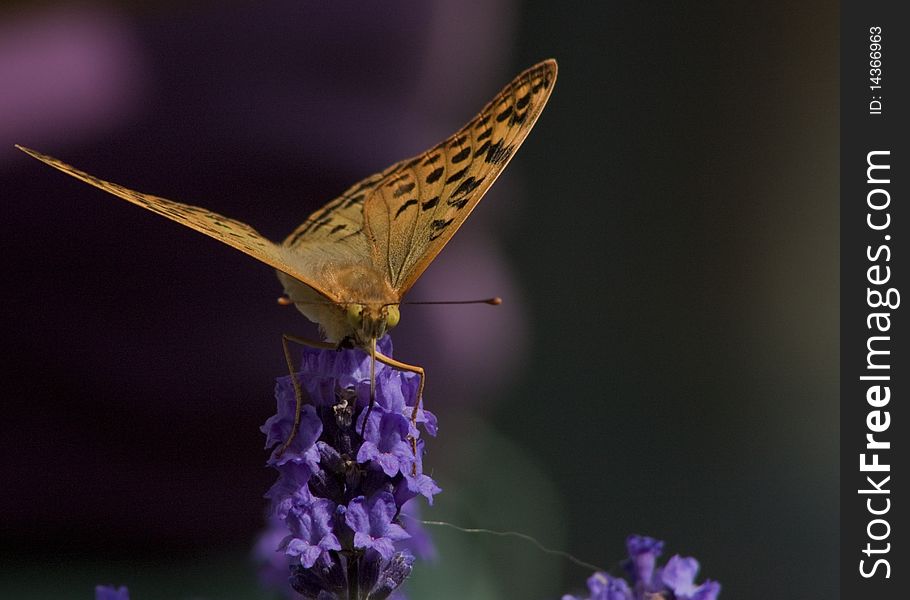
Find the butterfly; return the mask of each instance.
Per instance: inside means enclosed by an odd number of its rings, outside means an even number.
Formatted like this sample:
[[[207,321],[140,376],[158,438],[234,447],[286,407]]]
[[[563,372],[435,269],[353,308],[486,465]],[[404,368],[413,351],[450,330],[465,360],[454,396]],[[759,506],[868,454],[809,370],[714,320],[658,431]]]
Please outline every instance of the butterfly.
[[[471,213],[529,134],[550,96],[558,73],[555,59],[537,63],[514,78],[475,117],[453,135],[416,157],[400,161],[350,187],[311,215],[280,244],[269,241],[246,224],[204,209],[132,190],[87,174],[57,159],[17,145],[25,153],[80,180],[218,240],[241,251],[276,269],[289,303],[293,303],[309,319],[319,325],[327,342],[314,342],[286,335],[283,339],[289,369],[294,372],[287,346],[287,340],[323,347],[356,346],[370,353],[374,370],[376,361],[420,374],[420,386],[412,420],[416,419],[425,380],[423,368],[397,361],[377,351],[375,342],[400,321],[399,303],[412,286]],[[291,438],[298,429],[302,393],[294,377],[298,414]]]

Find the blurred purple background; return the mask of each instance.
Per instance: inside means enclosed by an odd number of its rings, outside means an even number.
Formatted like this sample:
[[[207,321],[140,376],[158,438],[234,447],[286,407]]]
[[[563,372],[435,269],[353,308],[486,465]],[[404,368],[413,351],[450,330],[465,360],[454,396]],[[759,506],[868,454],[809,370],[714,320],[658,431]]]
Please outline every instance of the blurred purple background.
[[[2,257],[5,392],[0,445],[0,550],[22,574],[41,567],[52,548],[56,562],[197,560],[217,548],[247,548],[262,522],[262,493],[272,484],[258,427],[272,411],[272,380],[283,373],[280,333],[316,333],[297,312],[274,304],[281,290],[271,268],[49,169],[11,148],[15,142],[52,154],[99,177],[239,218],[279,241],[314,209],[362,178],[453,133],[518,71],[550,55],[560,60],[560,77],[550,105],[514,163],[410,295],[412,300],[504,296],[503,307],[407,307],[395,336],[396,357],[428,368],[427,402],[444,425],[426,460],[454,481],[439,502],[458,502],[462,524],[519,529],[605,565],[621,557],[623,536],[633,530],[665,537],[676,551],[697,555],[730,598],[764,598],[768,577],[787,584],[781,598],[830,597],[836,590],[837,497],[837,8],[818,1],[798,8],[730,2],[671,8],[643,3],[606,3],[579,8],[513,1],[334,3],[268,0],[263,2],[15,3],[0,9],[0,188],[3,196]],[[585,574],[560,564],[543,599],[582,581]],[[514,496],[503,496],[494,485],[515,476]],[[9,595],[18,572],[10,565],[0,586]],[[478,440],[495,431],[499,450]]]

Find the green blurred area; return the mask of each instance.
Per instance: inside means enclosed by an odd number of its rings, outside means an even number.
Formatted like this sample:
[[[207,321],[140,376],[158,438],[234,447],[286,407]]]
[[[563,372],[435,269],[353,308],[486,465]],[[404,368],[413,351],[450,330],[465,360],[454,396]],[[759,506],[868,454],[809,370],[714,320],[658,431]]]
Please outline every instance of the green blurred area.
[[[839,295],[838,4],[687,3],[660,7],[650,3],[611,3],[557,10],[548,3],[530,2],[523,18],[521,58],[530,59],[543,49],[560,59],[560,80],[552,102],[523,155],[527,194],[520,207],[523,228],[510,232],[509,245],[533,302],[533,359],[513,401],[500,409],[496,422],[506,435],[531,451],[563,494],[569,549],[591,560],[608,563],[620,556],[619,540],[632,531],[666,539],[668,552],[698,557],[704,575],[723,582],[723,598],[831,598],[838,590]]]

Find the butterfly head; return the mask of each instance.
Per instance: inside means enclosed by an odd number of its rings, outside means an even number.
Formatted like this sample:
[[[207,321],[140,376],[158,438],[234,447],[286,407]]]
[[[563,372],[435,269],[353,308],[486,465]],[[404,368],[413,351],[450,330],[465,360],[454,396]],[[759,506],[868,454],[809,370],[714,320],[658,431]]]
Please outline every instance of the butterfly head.
[[[349,326],[354,330],[356,338],[362,342],[372,339],[379,339],[398,324],[400,317],[398,304],[387,304],[383,305],[371,304],[351,303],[346,306],[346,316]]]

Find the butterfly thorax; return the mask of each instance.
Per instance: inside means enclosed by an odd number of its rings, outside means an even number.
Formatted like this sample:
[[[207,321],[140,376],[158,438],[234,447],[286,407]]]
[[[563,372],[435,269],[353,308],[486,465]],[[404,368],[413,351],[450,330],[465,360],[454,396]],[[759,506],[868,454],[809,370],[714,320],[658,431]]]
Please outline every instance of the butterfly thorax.
[[[319,324],[326,340],[336,342],[350,338],[357,346],[365,347],[371,339],[379,339],[398,322],[398,296],[388,283],[389,279],[368,265],[332,265],[324,270],[325,290],[337,291],[335,298],[329,298],[291,276],[279,271],[278,275],[289,298],[308,319]]]

